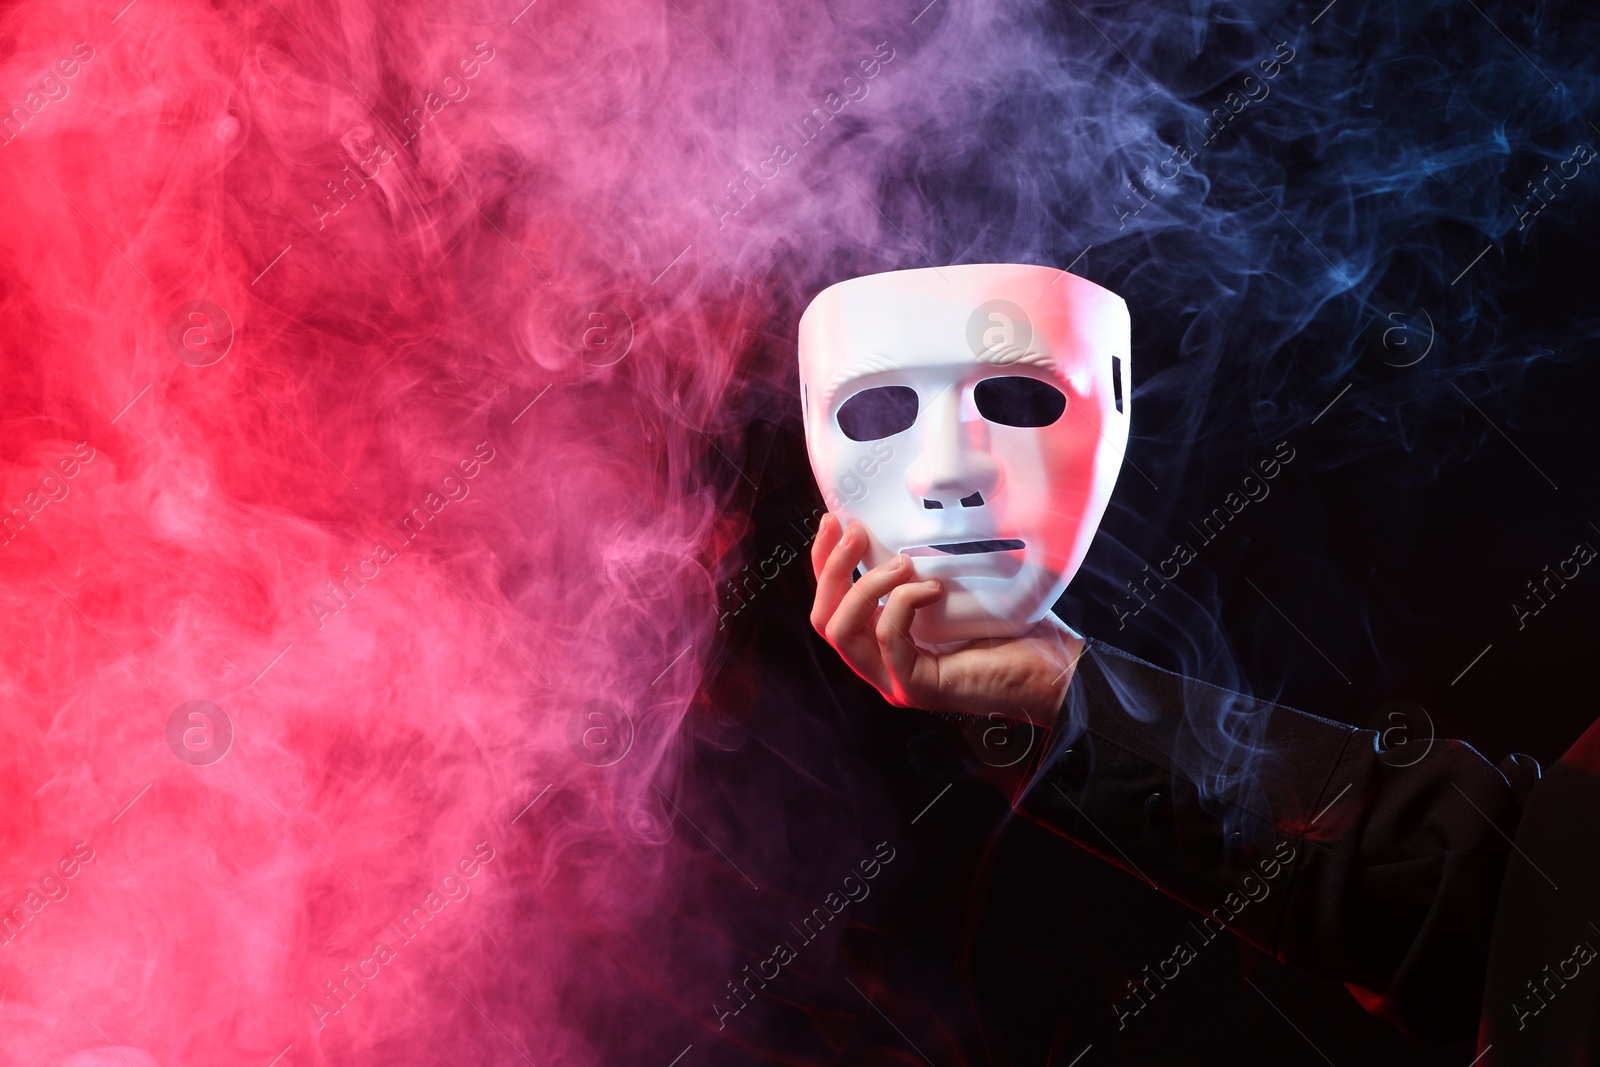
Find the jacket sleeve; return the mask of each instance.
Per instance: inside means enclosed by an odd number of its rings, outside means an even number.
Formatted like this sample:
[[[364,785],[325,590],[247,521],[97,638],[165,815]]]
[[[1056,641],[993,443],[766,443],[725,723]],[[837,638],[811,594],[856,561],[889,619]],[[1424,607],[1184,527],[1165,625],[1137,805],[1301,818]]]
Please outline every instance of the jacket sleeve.
[[[1178,676],[1090,639],[1080,660],[1055,729],[1013,804],[1018,811],[1204,914],[1199,930],[1226,928],[1291,966],[1343,982],[1366,1008],[1422,1040],[1470,1040],[1475,1036],[1496,902],[1522,806],[1540,771],[1528,756],[1509,756],[1497,770],[1466,743],[1421,737],[1384,752],[1376,731],[1358,729]]]

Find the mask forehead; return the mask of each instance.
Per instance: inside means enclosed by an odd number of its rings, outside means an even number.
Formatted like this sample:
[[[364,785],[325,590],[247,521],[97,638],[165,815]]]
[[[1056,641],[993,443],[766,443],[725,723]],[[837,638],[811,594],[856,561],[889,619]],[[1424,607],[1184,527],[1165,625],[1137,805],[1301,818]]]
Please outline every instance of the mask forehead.
[[[1021,366],[1071,382],[1098,364],[1108,366],[1111,356],[1127,357],[1128,318],[1123,300],[1092,282],[1050,267],[1007,264],[975,264],[899,271],[848,279],[822,291],[803,315],[799,329],[801,377],[820,403],[853,378],[898,370],[938,370],[943,378],[970,368]]]

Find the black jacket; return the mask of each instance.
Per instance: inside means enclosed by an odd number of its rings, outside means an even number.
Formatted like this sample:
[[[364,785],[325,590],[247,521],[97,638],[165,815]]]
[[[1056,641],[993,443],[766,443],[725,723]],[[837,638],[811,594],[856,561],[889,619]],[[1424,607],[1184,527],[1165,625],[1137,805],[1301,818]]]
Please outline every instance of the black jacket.
[[[1073,679],[1056,728],[1014,803],[1017,810],[1201,912],[1193,940],[1138,976],[1109,1008],[1121,1020],[1140,1011],[1202,943],[1226,928],[1289,965],[1342,981],[1366,1008],[1425,1041],[1478,1038],[1481,1067],[1600,1062],[1600,835],[1600,722],[1544,776],[1528,756],[1510,755],[1495,767],[1462,742],[1413,738],[1402,750],[1381,751],[1377,734],[1185,679],[1090,639]]]

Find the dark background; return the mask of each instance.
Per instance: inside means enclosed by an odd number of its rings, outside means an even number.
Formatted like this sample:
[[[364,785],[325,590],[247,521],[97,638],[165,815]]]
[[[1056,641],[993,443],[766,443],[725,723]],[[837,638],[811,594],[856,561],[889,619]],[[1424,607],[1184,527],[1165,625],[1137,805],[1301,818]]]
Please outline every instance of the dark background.
[[[1594,182],[1587,174],[1525,234],[1513,226],[1523,179],[1552,157],[1512,143],[1488,173],[1440,175],[1435,201],[1473,206],[1424,214],[1316,194],[1367,179],[1381,148],[1455,112],[1449,91],[1411,81],[1406,60],[1434,48],[1459,60],[1502,48],[1502,74],[1524,62],[1491,19],[1533,54],[1594,35],[1592,14],[1419,9],[1407,15],[1351,6],[1332,46],[1391,69],[1388,82],[1343,105],[1375,112],[1362,150],[1294,131],[1245,131],[1281,171],[1280,196],[1312,205],[1277,218],[1229,174],[1212,173],[1209,200],[1252,220],[1253,242],[1217,252],[1257,263],[1256,289],[1239,289],[1225,324],[1197,343],[1196,325],[1217,309],[1179,284],[1203,276],[1204,243],[1160,233],[1119,237],[1078,270],[1127,297],[1134,319],[1134,441],[1099,538],[1056,612],[1077,629],[1167,668],[1422,745],[1428,733],[1468,741],[1492,763],[1511,751],[1554,762],[1596,716],[1589,675],[1600,579],[1588,566],[1520,629],[1512,604],[1581,542],[1600,547],[1597,487]],[[1009,811],[1009,781],[985,767],[968,731],[934,716],[890,708],[842,665],[806,622],[813,585],[802,532],[821,504],[804,457],[791,377],[753,400],[759,416],[725,442],[756,481],[745,558],[764,559],[781,543],[801,552],[736,618],[703,718],[753,743],[701,749],[704,775],[757,786],[793,776],[795,752],[849,748],[837,762],[874,778],[872,788],[829,782],[843,802],[794,812],[819,828],[894,840],[903,855],[874,903],[854,909],[836,959],[802,958],[790,987],[748,1010],[760,1034],[727,1061],[1069,1064],[1090,1045],[1083,1064],[1467,1064],[1472,1048],[1420,1045],[1365,1012],[1339,984],[1286,969],[1229,935],[1210,945],[1121,1033],[1110,1007],[1129,979],[1189,937],[1190,911]],[[1147,610],[1119,625],[1123,584],[1194,536],[1189,530],[1285,439],[1296,451],[1265,500],[1248,505]],[[889,204],[914,200],[1003,216],[1015,206],[958,152],[934,168],[924,156],[880,190]],[[1343,204],[1350,217],[1315,233],[1369,249],[1360,264],[1331,252],[1361,283],[1285,315],[1296,279],[1321,270],[1318,247],[1294,225]],[[1523,113],[1554,145],[1586,122],[1566,80],[1559,98]],[[762,358],[792,361],[798,303],[773,320]],[[1004,260],[1004,240],[975,250],[930,238],[933,262]],[[838,277],[923,262],[861,253],[840,263]],[[1545,81],[1525,68],[1503,89],[1508,110]],[[1065,6],[1056,29],[1066,37],[1084,11]],[[1062,235],[1053,262],[1065,265],[1080,249]],[[871,1010],[834,979],[842,975],[871,995]],[[860,798],[873,790],[893,799],[890,813]],[[1473,182],[1500,190],[1488,207]],[[1183,82],[1181,62],[1156,77]]]

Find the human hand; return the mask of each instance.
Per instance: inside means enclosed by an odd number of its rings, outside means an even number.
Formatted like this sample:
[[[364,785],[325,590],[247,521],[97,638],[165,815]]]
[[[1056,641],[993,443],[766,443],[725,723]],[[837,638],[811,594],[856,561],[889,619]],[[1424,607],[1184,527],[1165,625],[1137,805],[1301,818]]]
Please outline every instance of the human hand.
[[[945,593],[939,580],[917,580],[909,560],[900,555],[870,570],[852,585],[851,574],[865,554],[869,538],[859,522],[842,532],[837,516],[825,515],[811,549],[817,585],[810,621],[847,664],[895,706],[1025,720],[1050,728],[1063,701],[1083,645],[1083,639],[1049,612],[1030,632],[1018,637],[977,640],[953,652],[939,654],[916,645],[908,635],[917,609],[936,603]]]

